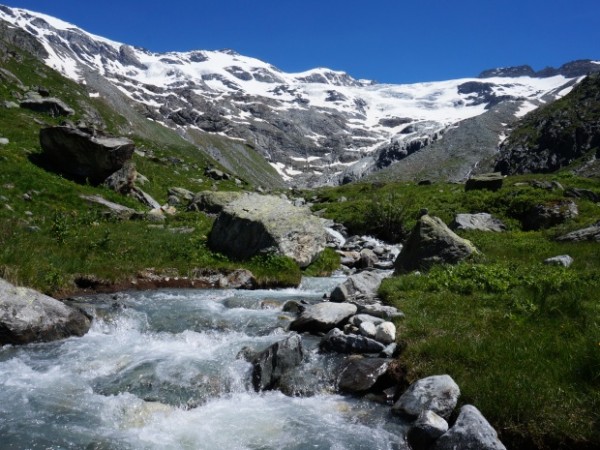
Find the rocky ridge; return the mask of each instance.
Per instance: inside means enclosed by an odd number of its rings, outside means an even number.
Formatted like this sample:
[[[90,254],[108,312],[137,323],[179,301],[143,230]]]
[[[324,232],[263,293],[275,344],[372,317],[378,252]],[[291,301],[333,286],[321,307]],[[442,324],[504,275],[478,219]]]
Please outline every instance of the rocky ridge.
[[[100,95],[114,105],[124,92],[133,107],[147,118],[175,129],[191,141],[200,145],[221,163],[233,167],[236,158],[214,147],[206,148],[204,135],[229,136],[230,151],[250,162],[252,157],[245,153],[257,151],[289,184],[302,185],[334,184],[358,178],[391,165],[402,166],[396,162],[436,144],[440,155],[451,153],[457,145],[466,146],[468,155],[451,174],[452,179],[464,177],[466,173],[488,159],[490,152],[507,131],[506,124],[511,120],[486,113],[504,104],[509,119],[561,95],[582,73],[597,68],[593,61],[574,63],[550,76],[522,76],[522,71],[499,71],[496,78],[456,80],[408,85],[389,85],[354,79],[346,73],[322,68],[294,74],[286,73],[264,62],[238,54],[231,50],[155,53],[95,36],[61,20],[17,8],[1,7],[0,18],[8,27],[15,26],[14,40],[29,33],[28,47],[48,64],[74,80],[85,82],[92,96]],[[486,130],[488,135],[483,146],[477,142],[478,130]],[[474,124],[471,120],[481,115],[489,117],[484,124]],[[433,167],[437,172],[445,163],[441,161]],[[418,176],[412,168],[406,176]],[[438,176],[447,176],[445,169]],[[124,111],[132,106],[121,106]]]

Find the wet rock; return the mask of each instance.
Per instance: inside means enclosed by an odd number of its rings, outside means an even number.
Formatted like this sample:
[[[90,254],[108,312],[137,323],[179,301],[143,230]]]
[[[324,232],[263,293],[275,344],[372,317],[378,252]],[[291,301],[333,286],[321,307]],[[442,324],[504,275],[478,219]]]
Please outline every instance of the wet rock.
[[[346,392],[359,393],[367,391],[373,387],[378,382],[379,378],[385,375],[390,364],[389,360],[382,358],[373,358],[351,357],[344,367],[339,376],[339,380],[338,385],[339,389]]]
[[[393,406],[391,411],[397,414],[414,418],[418,417],[423,410],[430,410],[446,419],[448,418],[456,406],[460,393],[459,387],[449,375],[438,375],[421,379],[410,385],[408,389],[404,392]]]
[[[358,308],[355,305],[347,303],[333,303],[326,302],[313,305],[311,305],[306,308],[297,319],[290,324],[290,330],[301,332],[327,332],[339,325],[355,314]]]
[[[545,204],[539,204],[534,206],[526,212],[522,220],[523,230],[537,230],[549,228],[556,225],[561,224],[577,216],[578,210],[576,203],[571,200],[565,200],[563,201],[553,202]]]
[[[471,450],[507,450],[498,438],[497,433],[477,408],[471,405],[465,405],[461,409],[458,417],[454,425],[444,434],[437,440],[432,448],[434,450],[454,450],[458,449]]]
[[[477,175],[472,177],[468,179],[465,185],[465,191],[474,190],[488,190],[495,191],[499,190],[502,186],[504,178],[500,172],[490,173]]]
[[[15,286],[0,278],[0,345],[11,344],[15,345],[36,342],[47,342],[65,338],[71,336],[82,336],[89,330],[91,323],[90,319],[80,311],[66,305],[61,302],[32,289]]]
[[[409,272],[413,270],[426,270],[435,264],[456,264],[477,251],[474,245],[469,241],[460,237],[450,230],[440,218],[432,216],[425,215],[420,218],[395,262],[395,270],[397,274]]]
[[[360,259],[358,263],[358,267],[364,269],[373,268],[377,264],[379,260],[377,256],[373,250],[367,248],[360,250]]]
[[[560,255],[554,257],[548,258],[544,260],[544,264],[549,265],[561,266],[566,267],[570,267],[574,261],[572,257],[568,255]]]
[[[279,381],[285,372],[299,365],[303,361],[304,353],[301,337],[295,333],[283,340],[274,344],[252,358],[253,370],[252,380],[255,390],[259,391],[272,389],[276,388]]]
[[[112,174],[123,167],[124,163],[130,160],[135,147],[133,141],[125,138],[95,136],[79,129],[67,126],[43,128],[40,132],[40,143],[46,158],[57,170],[70,176],[89,181],[93,184],[99,184]]]
[[[344,302],[368,298],[366,299],[374,298],[376,295],[382,280],[382,276],[374,272],[365,271],[348,277],[344,282],[339,285],[332,291],[330,299],[334,302]]]
[[[441,436],[448,431],[448,422],[434,412],[429,410],[426,410],[421,412],[421,413],[417,419],[412,425],[407,434],[407,439],[410,445],[413,450],[429,450],[434,442]]]
[[[306,308],[306,306],[298,302],[293,300],[289,300],[283,305],[282,310],[284,312],[289,312],[295,314],[301,314]]]
[[[385,348],[385,346],[379,342],[363,336],[352,334],[345,334],[337,328],[334,328],[321,339],[320,346],[321,350],[326,351],[331,351],[341,353],[381,353]]]
[[[305,267],[314,261],[326,246],[327,234],[321,220],[312,214],[309,209],[295,207],[285,200],[275,196],[249,194],[242,196],[225,206],[214,223],[208,238],[208,244],[211,249],[234,258],[247,259],[262,253],[276,253],[291,258],[301,267]]]
[[[570,242],[593,241],[600,242],[600,221],[591,226],[581,229],[574,231],[562,236],[557,239],[559,241],[566,242]]]
[[[494,218],[491,214],[485,213],[478,213],[476,214],[457,214],[457,215],[451,225],[450,228],[457,230],[475,230],[480,231],[501,232],[506,230],[506,226],[498,219]]]

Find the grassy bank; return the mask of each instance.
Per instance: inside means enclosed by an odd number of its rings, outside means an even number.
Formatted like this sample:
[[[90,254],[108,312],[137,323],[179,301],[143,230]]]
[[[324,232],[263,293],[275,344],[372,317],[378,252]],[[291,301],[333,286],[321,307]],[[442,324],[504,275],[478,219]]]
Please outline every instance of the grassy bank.
[[[587,188],[599,192],[600,184],[596,181],[565,176],[532,176],[509,178],[499,192],[477,191],[465,192],[463,186],[444,184],[425,186],[402,184],[346,186],[320,193],[321,202],[314,207],[329,217],[344,221],[355,232],[378,231],[372,204],[380,203],[396,213],[388,216],[390,223],[410,231],[420,208],[428,207],[430,214],[442,217],[448,224],[458,212],[489,212],[505,221],[510,231],[503,233],[463,232],[482,252],[475,260],[456,266],[439,266],[427,273],[393,277],[384,282],[380,292],[384,300],[405,312],[407,319],[398,322],[400,341],[405,350],[400,358],[408,371],[408,382],[428,375],[446,373],[455,378],[462,391],[461,402],[475,404],[497,429],[508,448],[543,449],[599,448],[600,444],[600,293],[600,243],[560,243],[555,241],[556,236],[600,220],[600,206],[588,200],[576,199],[580,215],[573,220],[543,231],[522,232],[520,220],[529,207],[537,203],[564,200],[563,190],[532,187],[529,181],[558,181],[565,187]],[[576,262],[569,268],[544,266],[543,259],[561,254],[570,254]]]

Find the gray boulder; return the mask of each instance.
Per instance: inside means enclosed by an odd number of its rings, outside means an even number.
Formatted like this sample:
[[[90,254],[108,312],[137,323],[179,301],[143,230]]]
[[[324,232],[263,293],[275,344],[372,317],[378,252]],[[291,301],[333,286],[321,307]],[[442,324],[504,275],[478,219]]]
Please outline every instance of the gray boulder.
[[[334,303],[324,302],[318,304],[309,306],[301,313],[299,317],[290,324],[290,330],[301,332],[327,332],[342,323],[357,312],[357,306],[347,303]]]
[[[413,383],[409,387],[392,407],[392,412],[412,418],[416,418],[425,410],[430,410],[446,419],[448,418],[456,406],[460,393],[459,387],[449,375],[438,375],[424,378]]]
[[[384,322],[376,326],[375,335],[375,339],[380,342],[384,344],[391,344],[395,342],[396,338],[396,329],[395,325],[391,322]]]
[[[577,230],[569,233],[558,238],[557,240],[563,242],[570,242],[593,241],[600,242],[600,221],[591,226]]]
[[[103,185],[108,188],[122,194],[129,194],[135,187],[135,183],[137,176],[137,172],[135,168],[135,164],[131,161],[126,161],[122,167],[105,179]]]
[[[350,276],[342,283],[335,288],[331,293],[330,300],[334,302],[340,302],[353,301],[359,299],[370,299],[376,296],[383,277],[375,272],[364,271]]]
[[[47,342],[73,336],[82,336],[89,330],[91,323],[90,319],[80,311],[70,307],[61,302],[32,289],[15,286],[0,278],[0,345],[11,344],[15,345],[36,342]]]
[[[361,324],[366,322],[371,323],[376,326],[386,321],[382,318],[378,317],[367,314],[358,314],[353,316],[349,319],[349,323],[359,328]]]
[[[366,248],[360,251],[360,259],[357,264],[359,268],[364,269],[373,268],[379,261],[378,257],[373,250]]]
[[[465,188],[466,191],[473,190],[489,190],[494,191],[498,190],[502,187],[504,178],[500,172],[495,172],[493,173],[489,173],[473,176],[466,181]]]
[[[359,332],[361,335],[372,339],[376,339],[377,328],[375,324],[372,322],[362,322],[358,327]]]
[[[488,213],[465,214],[457,214],[450,227],[451,228],[457,230],[473,230],[482,231],[501,232],[506,230],[506,226],[498,219],[497,219]]]
[[[407,440],[413,450],[429,450],[434,442],[441,436],[448,431],[448,425],[447,421],[434,412],[429,410],[426,410],[421,412],[421,413],[417,419],[412,425],[407,434]]]
[[[460,237],[450,230],[440,218],[424,214],[418,221],[416,225],[395,262],[395,273],[405,273],[414,270],[426,270],[435,264],[449,263],[454,264],[458,263],[477,251],[474,245],[469,241]]]
[[[551,257],[544,260],[544,264],[549,265],[561,266],[566,267],[570,267],[574,261],[572,257],[568,255],[558,255],[560,256]]]
[[[298,334],[294,333],[285,339],[272,345],[252,358],[253,370],[252,380],[255,390],[260,391],[276,388],[279,381],[284,374],[289,370],[299,365],[303,361],[304,353],[301,337]]]
[[[129,219],[136,214],[136,211],[130,208],[123,205],[112,202],[106,199],[99,195],[83,195],[83,194],[79,197],[90,203],[95,204],[102,206],[107,209],[108,213],[114,217],[120,219],[125,220]]]
[[[553,226],[561,224],[577,216],[579,211],[576,203],[571,200],[564,200],[562,201],[536,205],[527,211],[522,219],[523,230],[537,230],[549,228]]]
[[[32,96],[22,101],[19,106],[22,108],[51,115],[55,117],[60,116],[69,116],[74,114],[74,110],[67,105],[62,100],[52,97],[44,97],[37,95],[36,96]]]
[[[321,220],[312,214],[308,208],[295,207],[285,200],[275,196],[248,194],[242,196],[225,206],[214,223],[208,238],[209,247],[213,250],[234,258],[246,259],[261,253],[275,253],[292,258],[301,268],[311,264],[326,246],[327,234]]]
[[[48,161],[59,171],[67,175],[91,182],[93,184],[100,184],[112,174],[122,168],[125,163],[131,159],[135,147],[134,142],[126,138],[106,137],[95,136],[79,129],[66,126],[45,128],[40,131],[40,144]]]
[[[241,192],[229,191],[201,191],[194,195],[187,207],[188,211],[201,211],[216,214],[220,213],[226,205],[238,199],[245,194]]]
[[[341,372],[338,379],[338,386],[341,391],[356,393],[367,391],[372,388],[383,375],[385,375],[390,364],[389,360],[382,358],[351,357],[347,362]]]
[[[385,346],[376,340],[364,336],[353,334],[345,334],[337,328],[334,328],[321,339],[320,345],[320,349],[324,351],[343,353],[380,353],[385,350]]]
[[[372,303],[374,304],[360,305],[359,308],[359,313],[377,317],[387,320],[398,318],[403,318],[404,314],[396,308],[391,306],[385,305],[378,303]]]
[[[497,433],[477,408],[471,405],[465,405],[461,409],[458,417],[454,425],[436,441],[432,448],[434,450],[507,450],[498,438]]]

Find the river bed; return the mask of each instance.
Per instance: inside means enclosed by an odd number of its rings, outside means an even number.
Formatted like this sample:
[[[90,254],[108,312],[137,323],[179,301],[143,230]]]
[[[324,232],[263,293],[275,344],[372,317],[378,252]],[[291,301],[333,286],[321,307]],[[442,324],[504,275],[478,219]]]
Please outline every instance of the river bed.
[[[80,302],[96,316],[91,329],[84,337],[18,347],[8,346],[0,349],[0,449],[84,449],[88,450],[129,449],[404,449],[405,424],[391,415],[389,406],[335,393],[335,369],[344,356],[318,353],[316,338],[304,337],[303,342],[308,354],[305,362],[288,381],[288,395],[275,391],[255,393],[251,383],[251,365],[239,356],[245,347],[258,352],[289,335],[286,329],[292,316],[282,311],[283,304],[291,299],[317,302],[341,280],[334,278],[306,278],[298,289],[245,291],[171,289],[90,296]]]

